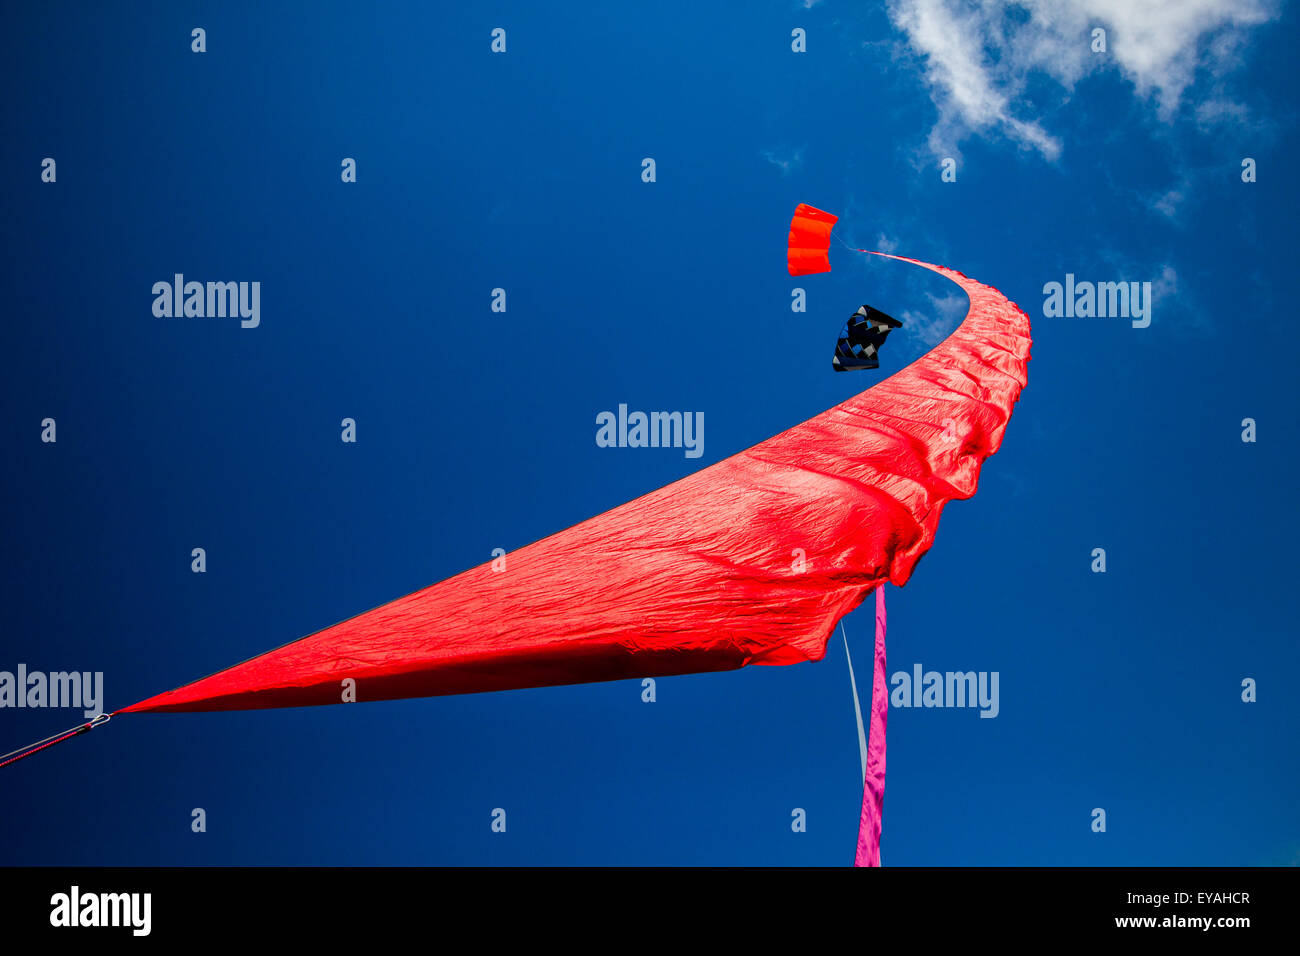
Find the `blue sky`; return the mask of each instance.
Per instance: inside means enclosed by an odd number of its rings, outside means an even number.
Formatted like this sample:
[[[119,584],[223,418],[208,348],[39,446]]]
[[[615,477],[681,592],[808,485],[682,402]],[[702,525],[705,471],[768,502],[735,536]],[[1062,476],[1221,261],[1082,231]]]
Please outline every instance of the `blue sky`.
[[[665,2],[641,10],[606,4],[264,4],[12,7],[2,16],[6,323],[0,324],[4,598],[0,603],[0,669],[102,671],[110,710],[189,681],[485,561],[713,463],[829,407],[874,381],[829,370],[835,332],[862,301],[907,320],[885,349],[884,374],[921,355],[962,313],[943,279],[833,248],[833,273],[791,280],[783,262],[788,217],[801,200],[838,213],[846,241],[949,265],[999,288],[1032,316],[1035,341],[1027,389],[975,498],[946,509],[935,545],[904,589],[890,588],[889,668],[999,672],[998,718],[958,709],[891,710],[882,856],[886,864],[1293,864],[1300,860],[1294,589],[1296,429],[1288,282],[1295,250],[1296,13],[1268,3],[1039,3],[992,12],[939,0],[734,4]],[[862,788],[847,669],[838,635],[821,663],[662,679],[653,705],[632,682],[299,710],[128,717],[2,772],[0,862],[28,864],[848,864],[852,858]],[[261,324],[155,318],[150,287],[174,275],[262,282]],[[1043,285],[1071,274],[1095,281],[1152,281],[1153,323],[1043,317]],[[595,416],[618,406],[705,412],[705,451],[597,448]],[[77,723],[78,711],[0,709],[0,751]],[[844,620],[866,688],[870,603]],[[190,573],[191,548],[207,549],[207,573]],[[790,312],[793,287],[808,289],[808,312]],[[357,159],[357,183],[340,182],[341,158]],[[357,420],[358,442],[338,440],[343,417]],[[189,51],[193,27],[207,30],[207,53]],[[43,418],[57,420],[57,444],[39,441]],[[492,28],[507,30],[507,52],[490,53]],[[1089,49],[1096,25],[1108,29],[1106,54]],[[507,314],[489,311],[495,287],[507,289]],[[1107,549],[1107,573],[1089,572],[1095,547]],[[40,182],[43,158],[57,160],[57,183]],[[1240,441],[1244,417],[1258,421],[1258,442]],[[507,833],[490,832],[495,807],[507,809]],[[194,807],[207,811],[207,833],[190,832]],[[807,810],[807,833],[791,832],[792,809]],[[1240,701],[1245,677],[1258,681],[1258,702]],[[1257,160],[1258,182],[1241,182],[1244,157]],[[642,158],[656,159],[657,182],[641,182]],[[943,158],[957,160],[957,182],[940,181]],[[807,53],[791,52],[792,29],[807,31]],[[1094,807],[1107,810],[1106,833],[1090,831]]]

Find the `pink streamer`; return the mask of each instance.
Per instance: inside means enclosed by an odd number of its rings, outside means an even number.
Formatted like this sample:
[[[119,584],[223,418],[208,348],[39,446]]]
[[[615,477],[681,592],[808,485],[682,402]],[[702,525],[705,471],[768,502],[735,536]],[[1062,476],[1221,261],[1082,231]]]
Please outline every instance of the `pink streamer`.
[[[866,777],[855,861],[855,866],[880,866],[879,842],[881,830],[886,767],[886,728],[888,709],[885,642],[886,630],[886,614],[883,583],[876,589],[876,618],[874,668]]]

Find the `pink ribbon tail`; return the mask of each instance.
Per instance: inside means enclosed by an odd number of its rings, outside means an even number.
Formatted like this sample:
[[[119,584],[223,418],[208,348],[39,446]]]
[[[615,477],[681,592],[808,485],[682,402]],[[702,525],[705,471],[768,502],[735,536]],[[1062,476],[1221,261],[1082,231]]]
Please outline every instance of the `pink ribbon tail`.
[[[888,692],[886,674],[886,613],[884,593],[884,583],[876,589],[876,619],[874,665],[867,764],[859,831],[854,866],[881,866],[879,849],[886,773],[886,729],[888,710]]]

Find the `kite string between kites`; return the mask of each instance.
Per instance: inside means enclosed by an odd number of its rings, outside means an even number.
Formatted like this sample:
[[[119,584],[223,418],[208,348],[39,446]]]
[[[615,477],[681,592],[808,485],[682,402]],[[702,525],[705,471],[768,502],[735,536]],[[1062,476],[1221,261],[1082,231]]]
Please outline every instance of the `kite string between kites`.
[[[838,241],[839,241],[847,250],[870,254],[871,250],[861,248],[853,247],[840,236],[832,232],[832,236]]]

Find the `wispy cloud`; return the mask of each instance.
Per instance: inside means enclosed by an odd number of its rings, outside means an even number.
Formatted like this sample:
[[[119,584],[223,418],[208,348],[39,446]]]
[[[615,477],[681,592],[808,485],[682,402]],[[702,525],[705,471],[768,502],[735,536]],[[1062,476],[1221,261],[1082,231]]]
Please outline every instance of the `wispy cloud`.
[[[930,293],[925,294],[931,306],[925,311],[909,310],[904,311],[901,316],[905,329],[914,337],[927,346],[937,345],[953,331],[965,316],[968,309],[968,298],[964,293],[956,292],[941,296]]]
[[[1148,206],[1171,220],[1177,219],[1179,209],[1185,198],[1184,186],[1180,185],[1163,193],[1148,201]]]
[[[1122,249],[1111,247],[1098,250],[1096,261],[1080,268],[1089,270],[1086,276],[1082,271],[1078,277],[1098,281],[1145,281],[1151,283],[1152,322],[1158,322],[1161,328],[1180,334],[1200,335],[1211,331],[1216,327],[1214,317],[1203,308],[1197,307],[1195,291],[1179,272],[1175,264],[1163,256],[1147,258],[1134,256]]]
[[[799,168],[803,161],[803,149],[801,147],[793,150],[765,149],[761,150],[761,154],[766,160],[779,168],[783,176],[788,174],[791,170]]]
[[[953,155],[965,136],[997,133],[1051,161],[1063,150],[1062,141],[1018,103],[1032,77],[1045,77],[1056,82],[1062,101],[1086,74],[1113,68],[1133,84],[1136,96],[1154,103],[1158,118],[1167,122],[1176,115],[1203,73],[1209,95],[1192,109],[1199,124],[1244,121],[1244,108],[1224,93],[1223,79],[1239,65],[1247,29],[1279,15],[1279,0],[1024,0],[1019,4],[972,3],[959,0],[890,0],[889,13],[894,25],[905,34],[911,53],[917,56],[940,116],[928,143],[934,155]],[[1093,52],[1091,33],[1097,26],[1106,30],[1106,52]]]
[[[1194,111],[1198,125],[1205,131],[1226,123],[1249,126],[1250,116],[1247,106],[1227,98],[1214,98],[1199,104]]]
[[[1172,265],[1164,264],[1158,277],[1153,281],[1152,290],[1152,296],[1153,302],[1163,299],[1168,301],[1177,296],[1179,289],[1178,276]]]

